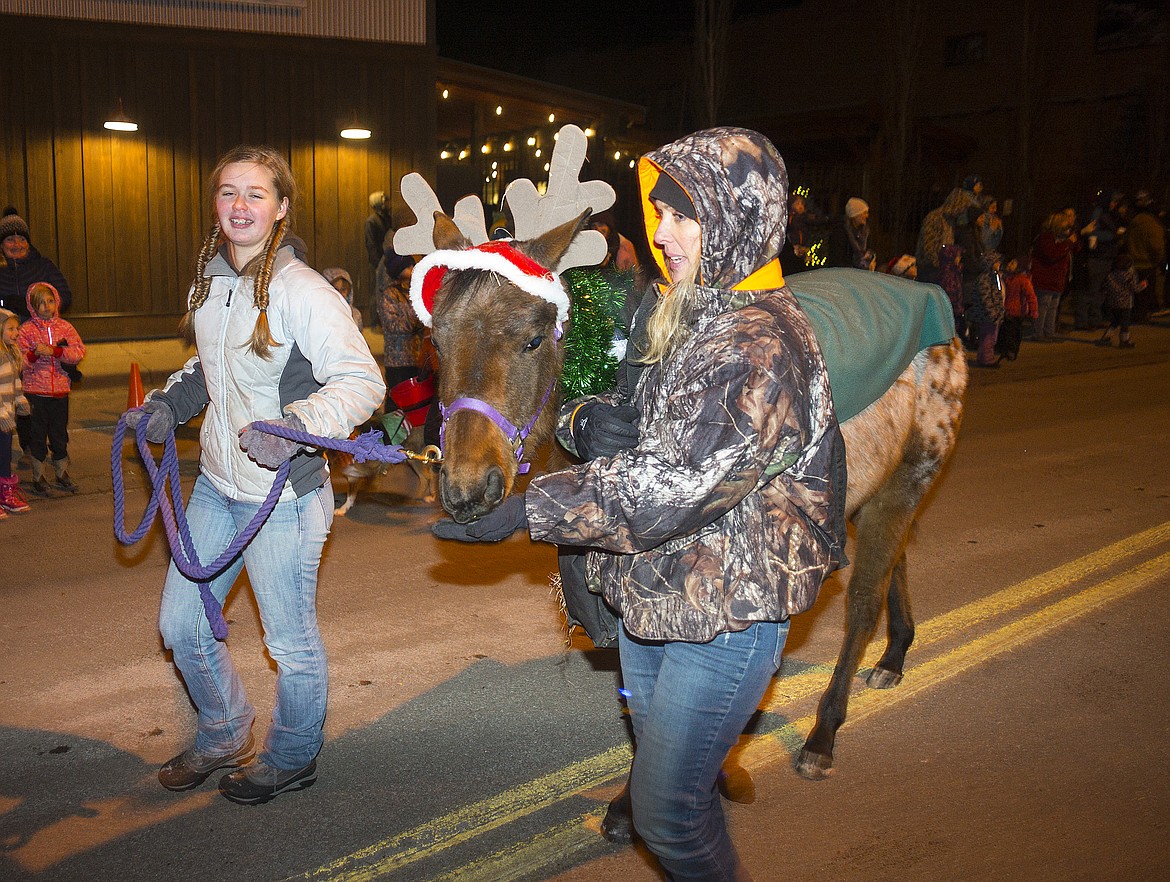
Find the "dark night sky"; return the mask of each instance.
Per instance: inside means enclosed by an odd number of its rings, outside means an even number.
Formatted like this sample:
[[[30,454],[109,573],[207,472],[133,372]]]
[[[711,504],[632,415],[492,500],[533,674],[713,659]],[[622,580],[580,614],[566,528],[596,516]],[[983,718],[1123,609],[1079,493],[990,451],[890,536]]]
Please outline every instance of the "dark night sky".
[[[478,0],[436,0],[436,34],[439,56],[540,79],[544,74],[542,58],[594,46],[619,45],[633,49],[688,33],[693,25],[692,4],[687,0],[594,0],[590,2],[563,2],[559,0],[505,0],[495,3]],[[801,0],[736,0],[733,15],[738,18],[787,5],[798,5]]]
[[[596,45],[615,44],[634,46],[689,30],[691,22],[691,6],[687,0],[597,0],[587,3],[552,2],[548,0],[505,0],[495,3],[472,0],[436,0],[436,35],[440,57],[523,74],[534,59]]]

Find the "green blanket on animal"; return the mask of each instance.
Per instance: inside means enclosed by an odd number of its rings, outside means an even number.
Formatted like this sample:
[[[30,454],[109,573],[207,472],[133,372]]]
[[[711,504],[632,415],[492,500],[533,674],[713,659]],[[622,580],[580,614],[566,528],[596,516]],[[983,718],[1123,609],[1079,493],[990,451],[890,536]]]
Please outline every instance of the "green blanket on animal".
[[[843,422],[865,409],[889,389],[919,351],[933,345],[948,343],[956,335],[950,301],[940,287],[858,269],[828,268],[791,275],[785,279],[807,314],[826,360],[838,421]]]

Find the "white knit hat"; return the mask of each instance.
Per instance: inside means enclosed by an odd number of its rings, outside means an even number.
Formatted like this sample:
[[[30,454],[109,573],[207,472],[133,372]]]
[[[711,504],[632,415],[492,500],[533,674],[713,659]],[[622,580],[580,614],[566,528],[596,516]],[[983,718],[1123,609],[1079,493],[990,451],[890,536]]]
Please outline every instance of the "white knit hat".
[[[857,197],[850,197],[845,204],[845,216],[851,219],[869,211],[869,206],[865,201]]]

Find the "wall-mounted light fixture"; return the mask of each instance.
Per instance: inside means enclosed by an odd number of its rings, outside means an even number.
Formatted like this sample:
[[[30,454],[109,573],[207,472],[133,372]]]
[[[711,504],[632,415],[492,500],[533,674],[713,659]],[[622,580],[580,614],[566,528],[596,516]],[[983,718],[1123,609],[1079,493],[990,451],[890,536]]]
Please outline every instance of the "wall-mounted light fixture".
[[[366,140],[371,138],[372,133],[370,129],[359,123],[356,109],[353,114],[352,121],[349,125],[341,129],[340,134],[341,138],[349,140]]]
[[[123,132],[134,132],[138,130],[138,124],[129,118],[124,109],[122,100],[119,96],[117,100],[116,111],[111,117],[104,122],[104,126],[107,130]]]

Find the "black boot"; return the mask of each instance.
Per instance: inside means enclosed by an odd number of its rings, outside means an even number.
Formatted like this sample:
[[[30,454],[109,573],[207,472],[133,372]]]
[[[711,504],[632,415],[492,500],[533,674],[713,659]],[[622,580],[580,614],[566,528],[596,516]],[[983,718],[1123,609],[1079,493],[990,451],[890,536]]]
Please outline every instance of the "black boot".
[[[629,784],[628,779],[620,794],[610,802],[601,824],[601,831],[604,838],[613,843],[627,845],[632,844],[636,836],[633,826]]]

